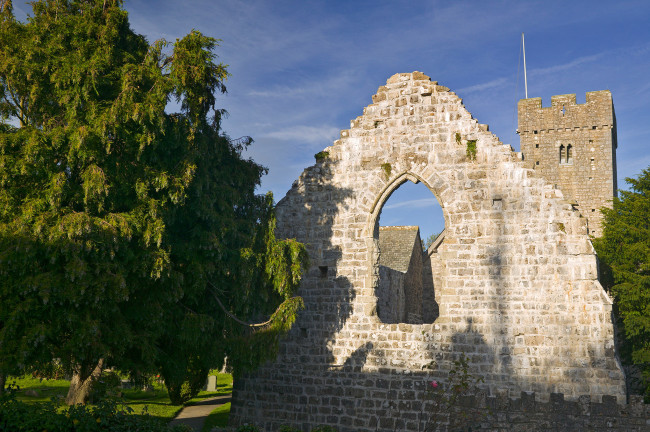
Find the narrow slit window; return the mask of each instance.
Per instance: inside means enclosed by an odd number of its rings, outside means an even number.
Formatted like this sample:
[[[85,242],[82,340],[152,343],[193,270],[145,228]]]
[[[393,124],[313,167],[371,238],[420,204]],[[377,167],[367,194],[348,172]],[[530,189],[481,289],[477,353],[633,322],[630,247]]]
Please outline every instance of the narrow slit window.
[[[566,149],[566,162],[567,164],[571,164],[573,161],[572,146],[573,145],[569,144]]]
[[[559,162],[560,164],[564,163],[565,159],[565,149],[564,145],[561,145],[559,148]]]

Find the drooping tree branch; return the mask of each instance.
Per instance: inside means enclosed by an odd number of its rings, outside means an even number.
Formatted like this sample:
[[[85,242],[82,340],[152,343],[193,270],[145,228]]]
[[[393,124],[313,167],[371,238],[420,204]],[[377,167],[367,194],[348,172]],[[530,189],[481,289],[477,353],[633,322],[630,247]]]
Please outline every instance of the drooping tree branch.
[[[236,322],[244,326],[252,328],[259,328],[264,327],[268,325],[272,322],[272,318],[262,323],[248,323],[240,319],[227,310],[219,298],[216,292],[215,293],[216,287],[212,283],[208,281],[208,283],[212,289],[210,290],[213,296],[222,310],[232,319]]]

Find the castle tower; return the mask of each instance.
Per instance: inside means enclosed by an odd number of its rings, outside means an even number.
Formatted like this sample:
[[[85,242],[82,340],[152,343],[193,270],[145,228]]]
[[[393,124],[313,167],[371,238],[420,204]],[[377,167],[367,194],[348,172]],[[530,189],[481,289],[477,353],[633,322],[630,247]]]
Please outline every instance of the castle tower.
[[[610,91],[605,90],[586,93],[586,104],[576,104],[576,94],[551,96],[551,107],[543,107],[541,98],[521,99],[518,104],[518,132],[520,136],[521,149],[527,166],[541,173],[543,177],[561,189],[565,198],[573,204],[588,221],[588,228],[590,236],[599,237],[602,232],[600,207],[611,207],[613,197],[617,194],[616,153],[617,143],[616,122],[612,98]]]

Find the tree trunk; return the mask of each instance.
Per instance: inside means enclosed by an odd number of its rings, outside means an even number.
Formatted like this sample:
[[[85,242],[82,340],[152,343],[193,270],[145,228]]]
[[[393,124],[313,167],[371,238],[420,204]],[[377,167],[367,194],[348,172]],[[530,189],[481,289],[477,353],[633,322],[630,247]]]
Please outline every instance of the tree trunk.
[[[89,397],[93,382],[98,379],[102,372],[104,364],[104,359],[100,359],[98,363],[90,373],[87,373],[87,368],[79,366],[73,373],[68,393],[65,401],[67,405],[75,405],[80,404],[85,405]]]
[[[5,387],[6,383],[6,374],[2,372],[0,372],[0,396],[4,394]]]

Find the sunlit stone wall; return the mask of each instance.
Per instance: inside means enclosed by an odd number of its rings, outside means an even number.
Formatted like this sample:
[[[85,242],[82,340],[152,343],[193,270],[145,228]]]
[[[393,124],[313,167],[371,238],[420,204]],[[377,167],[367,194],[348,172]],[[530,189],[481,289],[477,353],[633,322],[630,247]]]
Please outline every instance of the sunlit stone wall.
[[[419,430],[421,426],[425,380],[447,381],[451,362],[462,352],[470,359],[470,373],[484,378],[484,392],[518,397],[523,392],[536,392],[538,400],[547,401],[551,393],[561,393],[571,402],[584,395],[599,401],[604,395],[625,402],[624,377],[614,352],[611,301],[597,280],[596,258],[587,233],[585,220],[564,198],[561,191],[526,167],[520,156],[476,121],[455,94],[419,72],[394,75],[373,97],[373,101],[327,151],[327,158],[304,171],[277,207],[278,234],[306,243],[313,263],[300,288],[306,306],[287,338],[281,343],[279,357],[256,373],[236,380],[231,421],[236,424],[251,421],[268,427],[285,423],[306,429],[311,425],[330,424],[342,431],[393,430],[394,425],[380,425],[387,408],[394,407],[408,424],[401,430]],[[444,240],[437,250],[435,296],[439,317],[431,324],[382,323],[377,316],[377,289],[379,272],[378,221],[383,203],[404,181],[423,182],[441,203],[446,227]]]

